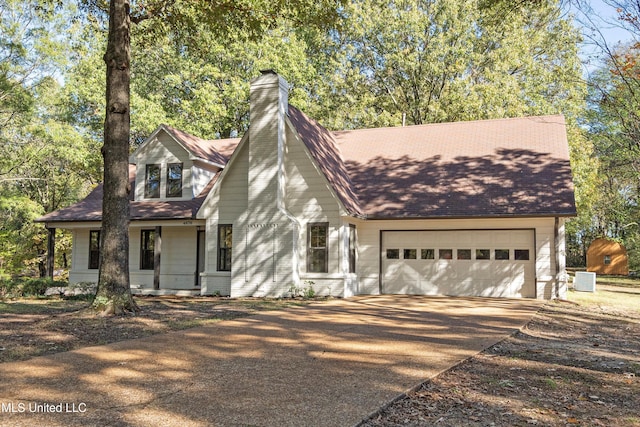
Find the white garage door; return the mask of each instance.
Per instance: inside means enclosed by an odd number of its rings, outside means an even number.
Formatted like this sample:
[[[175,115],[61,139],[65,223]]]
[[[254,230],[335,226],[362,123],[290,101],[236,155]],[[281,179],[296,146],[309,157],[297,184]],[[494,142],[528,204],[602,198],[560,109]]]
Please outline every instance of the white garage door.
[[[382,292],[388,294],[406,294],[511,297],[535,297],[535,266],[534,231],[530,229],[506,230],[400,231],[383,231],[381,260],[382,264]]]

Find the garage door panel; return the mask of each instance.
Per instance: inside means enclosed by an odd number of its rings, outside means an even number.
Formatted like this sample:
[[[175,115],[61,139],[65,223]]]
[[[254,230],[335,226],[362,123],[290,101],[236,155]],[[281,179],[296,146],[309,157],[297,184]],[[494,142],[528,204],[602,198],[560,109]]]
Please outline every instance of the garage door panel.
[[[476,230],[428,231],[422,230],[406,232],[390,231],[382,232],[382,293],[430,294],[500,297],[535,297],[535,259],[533,229],[523,230]],[[386,259],[386,249],[396,249],[392,252],[398,259]]]
[[[471,242],[471,244],[475,247],[480,246],[487,243],[491,241],[492,232],[483,230],[481,231],[473,231],[468,234],[472,237]]]
[[[494,246],[508,246],[511,242],[513,237],[509,231],[500,230],[496,230],[493,234],[492,238],[492,242]]]
[[[387,262],[383,279],[388,285],[387,293],[404,294],[416,294],[435,295],[439,293],[437,287],[433,286],[430,280],[426,279],[432,275],[438,270],[434,264],[430,269],[425,270],[422,266],[418,266],[415,260],[394,260],[394,262]]]
[[[488,280],[492,279],[492,272],[491,263],[487,261],[481,263],[477,262],[473,263],[471,273],[476,279],[481,281]]]

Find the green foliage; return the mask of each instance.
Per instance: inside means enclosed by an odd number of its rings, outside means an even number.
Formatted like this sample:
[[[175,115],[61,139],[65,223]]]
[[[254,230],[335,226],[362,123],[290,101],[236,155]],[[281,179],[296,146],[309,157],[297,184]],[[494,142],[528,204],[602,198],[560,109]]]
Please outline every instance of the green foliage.
[[[51,287],[62,287],[67,286],[68,282],[55,281],[48,278],[22,278],[8,280],[0,279],[0,298],[8,298],[31,297],[44,296],[47,289]]]
[[[487,2],[480,9],[476,2],[439,0],[423,2],[360,0],[345,8],[346,23],[339,32],[313,38],[310,46],[319,54],[310,56],[320,62],[330,55],[335,71],[319,82],[317,111],[312,113],[333,128],[342,128],[399,125],[404,114],[409,124],[561,113],[573,118],[580,113],[584,97],[577,47],[580,35],[568,19],[563,18],[558,2],[525,2],[506,12],[501,5]]]
[[[305,286],[303,287],[299,287],[295,285],[291,285],[289,289],[289,294],[290,292],[292,298],[300,297],[304,299],[311,299],[316,296],[316,292],[312,286],[316,283],[308,280],[304,282]]]
[[[46,236],[43,229],[35,224],[33,220],[40,216],[43,212],[40,205],[24,196],[4,197],[0,196],[0,217],[4,219],[0,223],[0,278],[12,276],[21,273],[39,274],[39,267],[46,248]]]
[[[78,127],[68,121],[66,99],[61,82],[77,23],[73,18],[75,11],[71,3],[54,8],[50,2],[0,0],[0,99],[2,103],[0,110],[0,216],[4,219],[0,225],[0,276],[6,277],[25,274],[43,276],[46,235],[41,225],[34,225],[33,220],[43,214],[75,202],[89,191],[92,182],[97,182],[99,173],[99,151],[91,141],[81,137]],[[71,247],[69,233],[59,232],[57,246],[59,259],[58,265],[65,265],[65,257]]]
[[[640,270],[640,184],[640,118],[640,44],[630,44],[610,53],[601,67],[593,73],[589,81],[589,110],[585,118],[585,127],[594,147],[593,155],[597,162],[597,180],[591,191],[590,219],[583,222],[581,229],[586,246],[594,239],[600,237],[614,238],[622,242],[628,250],[630,270]]]

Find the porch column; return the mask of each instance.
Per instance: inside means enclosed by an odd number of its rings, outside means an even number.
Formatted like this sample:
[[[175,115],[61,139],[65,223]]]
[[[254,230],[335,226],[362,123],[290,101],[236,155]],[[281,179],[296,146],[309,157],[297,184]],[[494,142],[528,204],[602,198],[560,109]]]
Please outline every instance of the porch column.
[[[53,279],[54,275],[54,268],[55,246],[55,239],[56,229],[52,228],[46,227],[48,232],[46,263],[46,267],[47,277]]]
[[[161,256],[161,248],[162,244],[161,233],[162,227],[158,225],[155,229],[154,252],[154,277],[153,286],[154,290],[160,289],[160,278]]]

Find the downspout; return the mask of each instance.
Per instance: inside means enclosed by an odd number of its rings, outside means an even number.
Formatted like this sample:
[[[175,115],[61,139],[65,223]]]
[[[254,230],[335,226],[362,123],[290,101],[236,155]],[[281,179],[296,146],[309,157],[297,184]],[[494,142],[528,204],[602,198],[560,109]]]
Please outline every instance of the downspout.
[[[555,296],[555,299],[560,299],[560,256],[559,233],[559,217],[554,217],[554,240],[555,262],[555,270],[554,291],[552,296]]]

